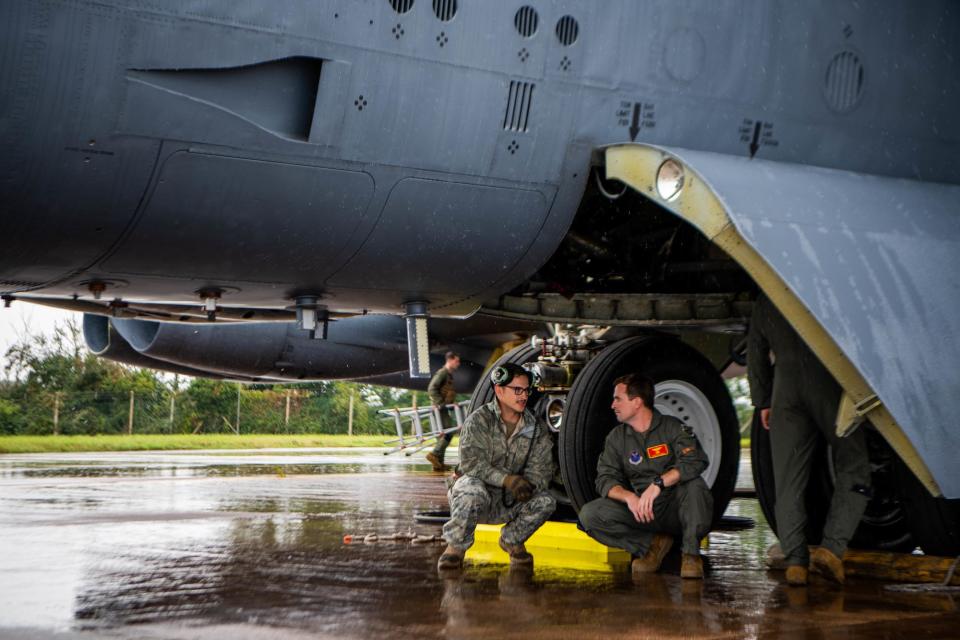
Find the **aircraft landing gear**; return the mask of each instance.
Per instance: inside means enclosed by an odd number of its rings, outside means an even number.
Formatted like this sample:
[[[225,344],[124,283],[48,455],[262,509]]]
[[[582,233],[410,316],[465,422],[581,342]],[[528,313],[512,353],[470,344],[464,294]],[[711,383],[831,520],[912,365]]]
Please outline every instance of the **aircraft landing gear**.
[[[537,346],[523,345],[506,354],[496,363],[537,364],[537,369],[554,374],[532,396],[528,406],[559,435],[556,450],[560,474],[553,488],[560,504],[577,509],[597,495],[594,487],[596,464],[606,435],[617,422],[610,408],[614,379],[629,372],[640,371],[652,377],[655,383],[656,407],[663,413],[674,416],[691,425],[711,461],[704,476],[714,495],[715,521],[719,520],[733,493],[739,461],[739,431],[735,412],[726,386],[711,364],[695,350],[672,337],[660,336],[630,337],[605,346],[581,334],[579,338],[563,333]],[[493,388],[488,378],[484,378],[474,391],[470,411],[493,399]],[[565,386],[560,380],[560,369],[566,369],[569,373]]]

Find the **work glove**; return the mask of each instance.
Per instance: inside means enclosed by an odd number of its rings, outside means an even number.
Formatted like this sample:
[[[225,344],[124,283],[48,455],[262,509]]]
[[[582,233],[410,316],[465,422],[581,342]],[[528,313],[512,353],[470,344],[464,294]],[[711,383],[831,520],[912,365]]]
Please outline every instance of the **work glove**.
[[[525,502],[531,499],[533,495],[534,489],[533,485],[522,476],[518,475],[508,475],[504,480],[503,485],[514,497],[518,502]]]

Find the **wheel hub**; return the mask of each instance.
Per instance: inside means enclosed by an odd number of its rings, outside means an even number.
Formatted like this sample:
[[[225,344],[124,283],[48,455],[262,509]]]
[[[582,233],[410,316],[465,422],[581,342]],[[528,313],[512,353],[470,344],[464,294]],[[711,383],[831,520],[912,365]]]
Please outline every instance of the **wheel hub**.
[[[655,385],[655,408],[663,414],[678,418],[684,425],[691,426],[710,462],[708,467],[702,475],[708,486],[712,486],[717,477],[722,449],[722,444],[719,420],[708,399],[699,389],[690,383],[682,380],[665,380]]]

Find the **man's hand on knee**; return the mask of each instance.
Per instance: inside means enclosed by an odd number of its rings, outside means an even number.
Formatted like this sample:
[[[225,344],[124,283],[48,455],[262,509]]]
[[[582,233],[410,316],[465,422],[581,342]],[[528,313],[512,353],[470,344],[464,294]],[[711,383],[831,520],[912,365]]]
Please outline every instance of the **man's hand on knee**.
[[[508,475],[504,480],[503,485],[518,501],[525,502],[531,499],[533,495],[534,489],[533,485],[522,476],[518,475]]]
[[[631,513],[637,522],[645,522],[642,507],[640,496],[632,493],[625,497],[625,503]]]
[[[646,523],[653,522],[654,518],[654,512],[653,507],[655,499],[660,495],[661,489],[652,483],[638,498],[638,511],[634,514],[640,522]]]

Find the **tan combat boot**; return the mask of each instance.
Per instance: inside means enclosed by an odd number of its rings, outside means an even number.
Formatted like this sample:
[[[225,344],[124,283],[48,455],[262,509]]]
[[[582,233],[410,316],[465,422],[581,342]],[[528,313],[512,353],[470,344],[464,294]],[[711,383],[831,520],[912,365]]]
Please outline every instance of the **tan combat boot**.
[[[697,579],[702,579],[704,574],[702,559],[700,554],[691,554],[683,553],[682,558],[681,569],[680,574],[682,578]]]
[[[843,584],[845,580],[845,574],[842,560],[826,548],[822,547],[818,547],[811,553],[810,565],[811,569],[815,572],[830,580],[839,584]]]
[[[499,541],[499,546],[509,555],[510,559],[511,565],[532,565],[533,561],[533,557],[530,553],[526,551],[525,547],[522,543],[518,545],[507,545],[501,537]]]
[[[443,472],[448,470],[449,468],[435,453],[431,452],[424,457],[431,463],[433,472]]]
[[[649,548],[644,556],[633,559],[631,566],[632,574],[635,580],[645,574],[654,573],[659,569],[664,558],[672,546],[674,539],[670,536],[662,534],[655,534]]]
[[[437,566],[439,570],[453,570],[462,568],[465,551],[448,545],[439,558]]]
[[[806,567],[801,565],[788,565],[786,569],[786,580],[789,585],[794,586],[803,586],[807,584],[808,575],[808,571]]]

